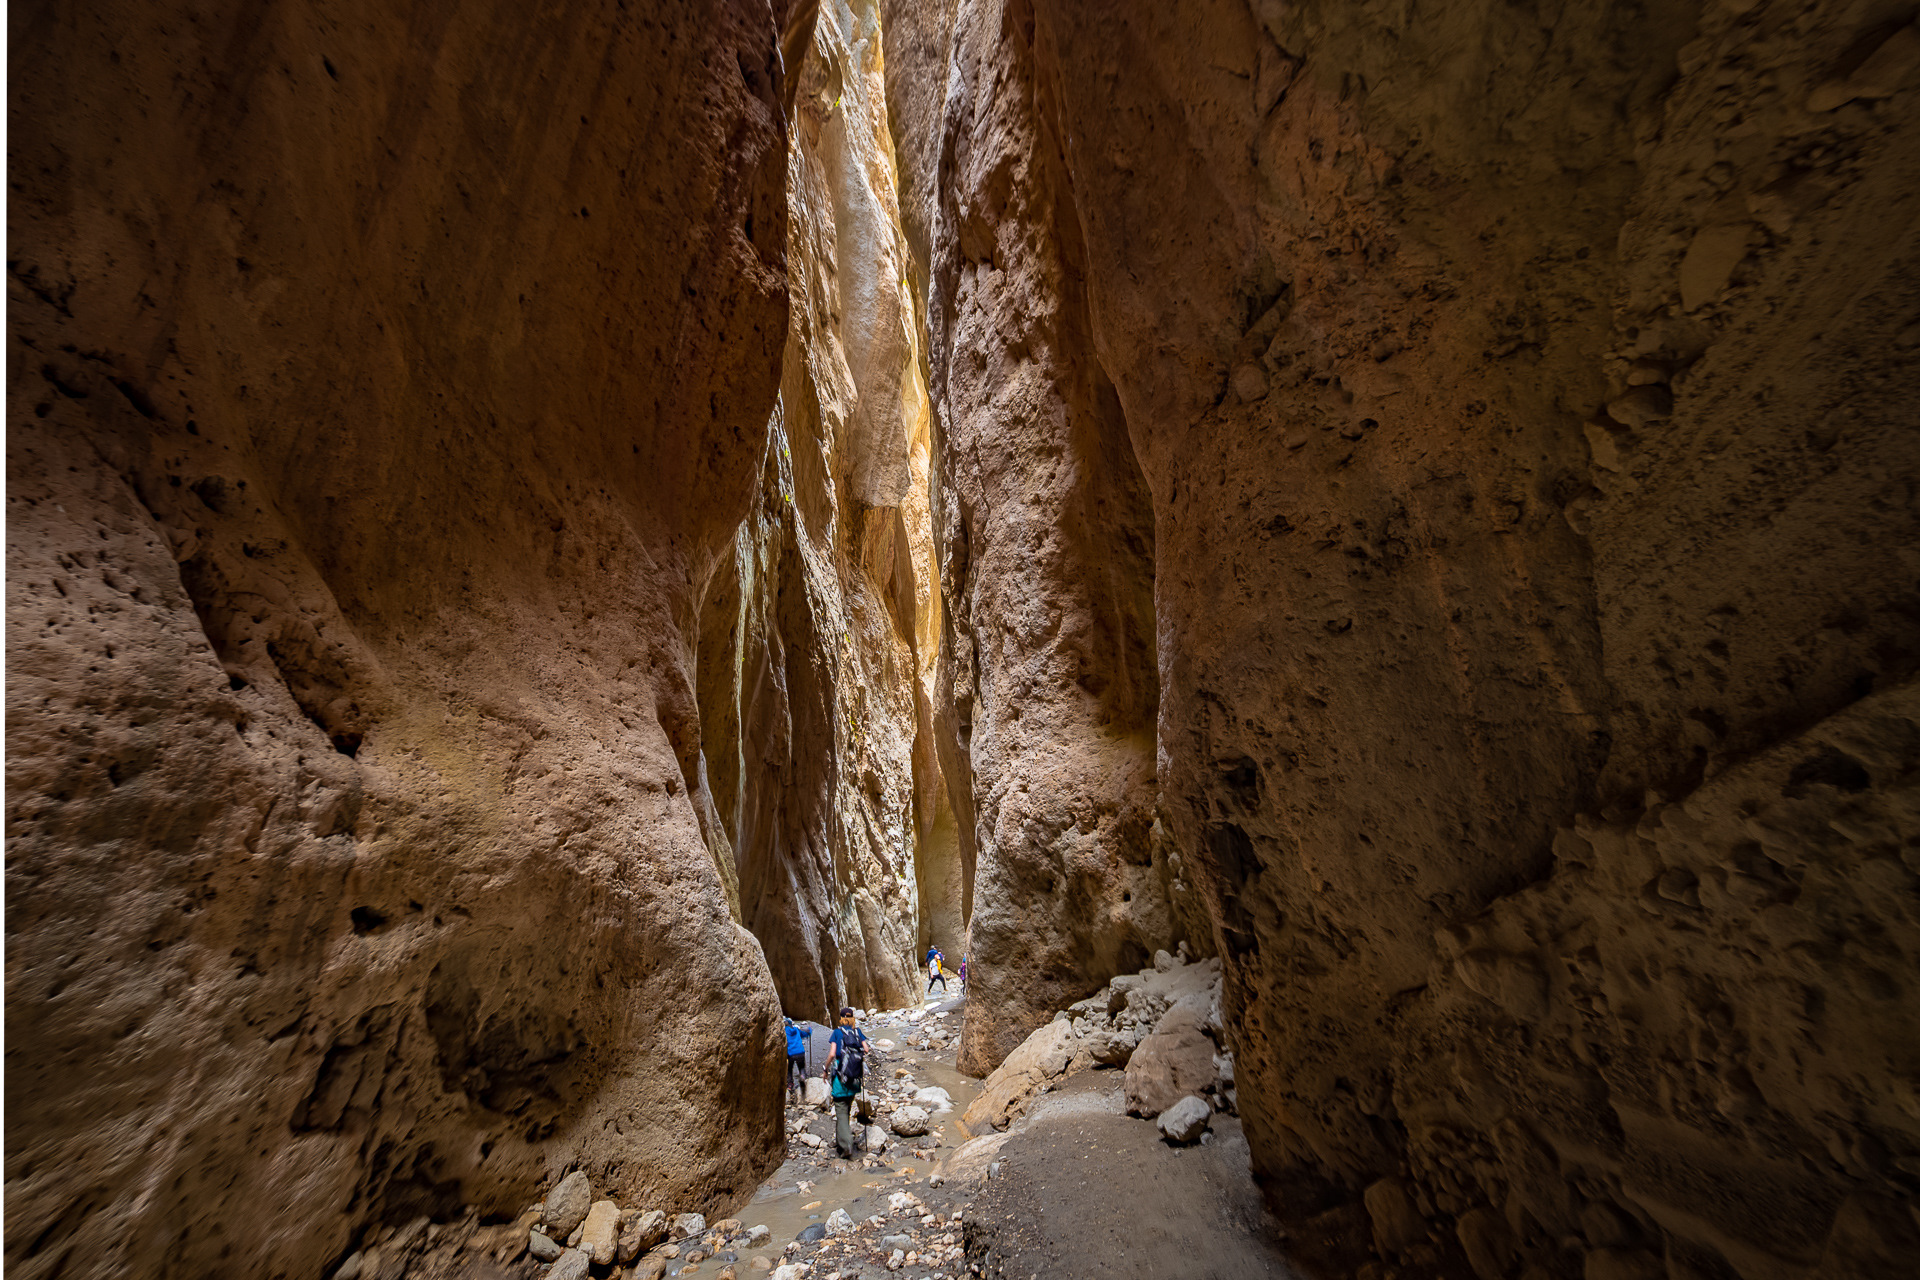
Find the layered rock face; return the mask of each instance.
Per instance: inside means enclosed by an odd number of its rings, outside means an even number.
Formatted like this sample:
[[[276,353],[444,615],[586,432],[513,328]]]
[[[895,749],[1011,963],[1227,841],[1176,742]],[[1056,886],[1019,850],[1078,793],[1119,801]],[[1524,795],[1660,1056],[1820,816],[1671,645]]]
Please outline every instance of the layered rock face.
[[[742,919],[764,945],[782,1003],[794,1018],[827,1018],[839,1005],[898,1007],[918,993],[914,952],[932,928],[950,938],[961,930],[961,869],[939,772],[928,745],[931,671],[939,617],[927,504],[929,427],[913,309],[908,292],[883,83],[878,5],[823,6],[796,62],[794,136],[789,161],[792,321],[777,413],[754,507],[702,604],[700,687],[706,766],[721,826],[737,860]]]
[[[698,3],[533,12],[432,3],[341,8],[81,4],[16,19],[10,266],[6,1260],[9,1274],[318,1274],[368,1224],[467,1203],[510,1209],[575,1160],[624,1200],[696,1205],[745,1193],[780,1151],[776,1001],[757,942],[730,918],[723,870],[704,834],[694,635],[701,590],[754,496],[786,338],[784,144],[775,25],[764,4]]]
[[[1224,964],[1240,1104],[1260,1172],[1285,1213],[1322,1218],[1297,1240],[1351,1239],[1350,1226],[1414,1270],[1504,1275],[1893,1276],[1920,1245],[1907,1206],[1920,1182],[1914,796],[1914,347],[1920,315],[1911,197],[1920,184],[1914,33],[1894,6],[1749,3],[1643,10],[1450,5],[1179,3],[1118,12],[1072,0],[899,7],[900,64],[946,66],[938,137],[903,129],[904,187],[929,213],[937,520],[949,603],[950,789],[969,798],[979,862],[976,1001],[966,1035],[977,1068],[1041,1015],[1039,992],[1088,982],[1109,959],[1067,928],[1149,877],[1138,849],[1159,802],[1169,889],[1149,917],[1102,917],[1108,936],[1177,928],[1178,882],[1199,880]]]
[[[1170,906],[1166,842],[1156,839],[1153,727],[1158,695],[1153,612],[1154,515],[1113,386],[1093,351],[1078,223],[1057,149],[1030,126],[1041,108],[1030,75],[1003,81],[990,36],[1005,20],[991,5],[895,16],[902,61],[923,84],[938,48],[948,44],[959,88],[947,97],[939,185],[922,172],[907,227],[932,221],[929,338],[935,411],[944,428],[934,503],[948,624],[940,650],[938,742],[962,833],[976,860],[969,1004],[961,1068],[985,1073],[1058,1009],[1173,944],[1181,932]],[[902,149],[925,163],[930,150],[919,132],[904,132]]]

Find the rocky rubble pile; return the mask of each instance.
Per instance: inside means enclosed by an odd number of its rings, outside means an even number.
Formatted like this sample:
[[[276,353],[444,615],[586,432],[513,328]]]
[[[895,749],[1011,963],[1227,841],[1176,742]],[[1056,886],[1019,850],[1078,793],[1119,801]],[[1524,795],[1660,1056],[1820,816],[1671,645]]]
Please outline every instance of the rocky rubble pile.
[[[1078,1070],[1100,1067],[1125,1068],[1127,1112],[1146,1119],[1177,1111],[1177,1118],[1162,1126],[1162,1132],[1179,1142],[1195,1141],[1205,1132],[1205,1118],[1215,1110],[1236,1110],[1232,1052],[1224,1045],[1219,960],[1188,963],[1183,946],[1180,956],[1158,951],[1152,968],[1117,977],[1099,992],[1063,1010],[1015,1049],[989,1078],[962,1119],[970,1130],[1005,1129],[1035,1096]]]
[[[461,1224],[432,1225],[423,1217],[399,1232],[376,1234],[367,1246],[347,1257],[332,1274],[332,1280],[397,1280],[401,1277],[465,1274],[478,1254],[505,1265],[531,1259],[543,1280],[581,1280],[590,1275],[604,1276],[615,1265],[632,1269],[620,1273],[634,1280],[658,1280],[673,1264],[682,1269],[712,1258],[721,1263],[714,1280],[734,1280],[737,1251],[767,1245],[772,1232],[765,1225],[746,1227],[736,1218],[709,1225],[700,1213],[669,1214],[661,1209],[622,1208],[610,1199],[595,1199],[588,1174],[575,1170],[510,1224],[483,1228],[472,1213]],[[759,1257],[753,1265],[764,1270],[771,1264]]]
[[[805,1273],[820,1280],[848,1280],[877,1265],[887,1270],[944,1268],[930,1273],[930,1280],[947,1280],[963,1270],[962,1213],[942,1214],[932,1211],[922,1198],[909,1190],[890,1194],[886,1213],[857,1220],[843,1210],[836,1210],[826,1223],[825,1237],[808,1264],[795,1263],[774,1272],[774,1280],[783,1280],[782,1271],[797,1276],[804,1265],[812,1268]],[[789,1253],[798,1253],[800,1245],[789,1245]]]

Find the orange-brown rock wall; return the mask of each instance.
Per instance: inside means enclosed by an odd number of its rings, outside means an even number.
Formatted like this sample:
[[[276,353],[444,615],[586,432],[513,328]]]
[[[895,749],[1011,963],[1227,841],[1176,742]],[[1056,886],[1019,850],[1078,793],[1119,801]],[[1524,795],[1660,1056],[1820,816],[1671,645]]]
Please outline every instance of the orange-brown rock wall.
[[[1018,0],[953,12],[940,143],[906,190],[934,190],[932,339],[956,721],[971,730],[948,769],[975,801],[982,928],[997,868],[1039,866],[1060,835],[1035,795],[1153,796],[1179,870],[1201,883],[1224,962],[1239,1095],[1259,1171],[1285,1211],[1421,1269],[1559,1275],[1893,1275],[1914,1247],[1915,1070],[1914,641],[1914,193],[1920,149],[1912,15],[1892,6],[1749,3],[1656,9],[1448,5],[1183,3],[1144,8]],[[1061,661],[1132,531],[1147,531],[1139,623],[1155,668],[1154,735],[1124,788],[1080,718],[1087,666]],[[1013,1010],[1073,966],[1043,945],[999,958]],[[1003,1012],[973,1008],[966,1033],[976,1064],[991,1060]],[[1057,919],[1064,886],[1032,876],[1031,919]],[[1090,646],[1095,678],[1125,685],[1127,651]],[[924,47],[939,46],[943,8],[927,6]],[[1100,545],[1093,573],[1058,548]],[[1151,505],[1121,500],[1137,471]]]
[[[444,2],[408,6],[32,5],[12,13],[8,394],[7,1267],[9,1274],[318,1274],[370,1224],[469,1204],[513,1211],[573,1161],[626,1201],[715,1206],[749,1190],[780,1149],[774,995],[757,942],[731,919],[723,869],[703,831],[694,671],[694,604],[753,496],[786,333],[784,144],[774,26],[764,6],[712,3],[529,10]]]
[[[856,3],[820,9],[793,69],[795,94],[788,173],[792,322],[757,501],[703,604],[700,690],[707,766],[739,875],[741,918],[763,944],[782,1004],[794,1018],[829,1021],[839,1005],[899,1007],[919,992],[917,949],[937,918],[948,937],[960,933],[957,851],[934,830],[953,826],[926,736],[927,680],[938,635],[938,606],[927,505],[927,418],[914,311],[908,289],[883,76],[879,6]]]
[[[940,651],[941,749],[957,812],[977,852],[970,934],[970,1001],[960,1060],[964,1069],[986,1072],[1056,1011],[1175,943],[1179,927],[1169,907],[1164,845],[1155,840],[1154,726],[1158,694],[1153,605],[1154,516],[1116,391],[1094,349],[1080,225],[1058,139],[1041,123],[1052,117],[1048,85],[996,59],[996,33],[1032,26],[1020,7],[958,6],[952,17],[952,57],[932,232],[929,337],[935,411],[943,430],[934,503],[948,625]]]

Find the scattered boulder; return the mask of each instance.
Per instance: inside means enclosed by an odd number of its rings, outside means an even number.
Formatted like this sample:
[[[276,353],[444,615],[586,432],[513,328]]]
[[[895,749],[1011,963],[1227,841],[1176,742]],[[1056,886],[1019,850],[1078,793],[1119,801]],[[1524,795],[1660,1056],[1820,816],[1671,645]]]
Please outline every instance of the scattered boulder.
[[[658,1209],[642,1212],[631,1210],[621,1216],[616,1257],[620,1263],[629,1263],[641,1253],[660,1243],[666,1238],[668,1228],[666,1214]]]
[[[912,1137],[926,1134],[929,1128],[930,1118],[926,1110],[918,1106],[906,1106],[895,1109],[890,1118],[890,1126],[894,1134],[904,1137]]]
[[[1189,1094],[1196,1094],[1211,1088],[1216,1080],[1215,1045],[1203,1028],[1211,1012],[1212,992],[1206,991],[1187,996],[1170,1009],[1150,1035],[1143,1039],[1129,1060],[1126,1072],[1126,1105],[1129,1114],[1151,1119]]]
[[[759,1247],[769,1243],[771,1236],[771,1232],[768,1226],[762,1224],[751,1227],[747,1233],[747,1242],[749,1247]]]
[[[545,1280],[585,1280],[589,1273],[590,1262],[587,1254],[577,1249],[568,1249],[563,1252],[546,1273]]]
[[[620,1212],[618,1207],[612,1200],[599,1200],[592,1204],[580,1230],[579,1248],[588,1255],[595,1264],[605,1266],[615,1262]]]
[[[790,1263],[780,1266],[771,1273],[771,1280],[803,1280],[805,1273],[805,1264]]]
[[[963,1183],[984,1181],[989,1167],[995,1160],[1010,1135],[1004,1132],[985,1135],[965,1142],[946,1159],[938,1173],[943,1179]]]
[[[804,1089],[804,1105],[811,1107],[824,1108],[830,1104],[831,1098],[828,1083],[823,1079],[816,1077],[808,1077]]]
[[[1084,1038],[1083,1045],[1095,1062],[1105,1066],[1126,1067],[1140,1041],[1139,1032],[1134,1027],[1119,1031],[1095,1031]]]
[[[855,1224],[849,1213],[843,1208],[837,1208],[828,1217],[825,1224],[826,1232],[829,1236],[836,1236],[853,1232],[855,1228]]]
[[[1205,1099],[1189,1094],[1159,1114],[1158,1127],[1163,1137],[1177,1144],[1188,1144],[1198,1139],[1208,1128],[1213,1109]]]
[[[1383,1179],[1370,1185],[1363,1194],[1363,1202],[1371,1220],[1373,1237],[1376,1248],[1383,1257],[1394,1258],[1426,1238],[1428,1227],[1411,1200],[1404,1183],[1397,1179]]]
[[[1073,1056],[1075,1041],[1070,1022],[1054,1021],[1038,1029],[1013,1051],[987,1079],[980,1094],[966,1110],[962,1119],[970,1131],[1006,1127],[1015,1111],[1052,1079],[1064,1073]]]
[[[536,1260],[543,1262],[552,1262],[559,1258],[564,1251],[564,1247],[538,1230],[529,1232],[528,1251]]]
[[[953,1109],[952,1097],[945,1089],[935,1086],[929,1086],[917,1090],[914,1094],[912,1100],[915,1104],[925,1108],[934,1114],[941,1114]]]
[[[864,1137],[864,1145],[866,1150],[876,1152],[883,1151],[889,1143],[889,1137],[886,1130],[877,1125],[866,1126]]]
[[[670,1233],[673,1239],[677,1240],[698,1236],[706,1231],[706,1221],[703,1215],[696,1213],[681,1213],[672,1219]]]
[[[804,1244],[813,1243],[825,1238],[827,1233],[826,1228],[823,1224],[815,1223],[802,1230],[795,1238],[797,1242]]]
[[[577,1170],[568,1174],[547,1197],[544,1216],[550,1238],[565,1239],[585,1220],[592,1202],[592,1189],[588,1175],[583,1171]]]

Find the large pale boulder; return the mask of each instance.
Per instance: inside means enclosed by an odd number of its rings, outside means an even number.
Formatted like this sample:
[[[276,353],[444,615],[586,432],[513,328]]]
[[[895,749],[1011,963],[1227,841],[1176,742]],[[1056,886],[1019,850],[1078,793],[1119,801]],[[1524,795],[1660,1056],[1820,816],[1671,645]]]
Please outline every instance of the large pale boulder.
[[[1160,1113],[1157,1123],[1158,1130],[1168,1141],[1178,1144],[1187,1144],[1197,1140],[1208,1127],[1212,1113],[1211,1105],[1204,1099],[1191,1094],[1182,1098]]]
[[[1071,1024],[1065,1021],[1055,1021],[1042,1026],[1021,1043],[985,1081],[980,1092],[963,1115],[963,1121],[971,1131],[1005,1127],[1015,1110],[1048,1082],[1066,1071],[1076,1046]]]
[[[918,1106],[909,1105],[898,1108],[889,1116],[889,1126],[894,1134],[903,1137],[913,1137],[927,1134],[931,1118],[926,1110]]]
[[[958,1183],[972,1183],[985,1181],[988,1170],[1011,1135],[1003,1132],[986,1134],[966,1141],[944,1159],[937,1171],[939,1177]]]
[[[557,1240],[566,1240],[587,1217],[592,1205],[592,1187],[588,1176],[584,1171],[576,1170],[567,1175],[548,1195],[545,1203],[544,1218],[550,1236]]]
[[[1216,1045],[1203,1029],[1211,1006],[1211,993],[1195,993],[1174,1006],[1132,1053],[1126,1069],[1126,1104],[1129,1114],[1152,1118],[1184,1097],[1208,1089],[1216,1080]]]
[[[577,1247],[588,1254],[594,1263],[604,1266],[616,1261],[620,1212],[618,1206],[611,1200],[601,1200],[593,1203],[581,1227],[581,1233]]]

